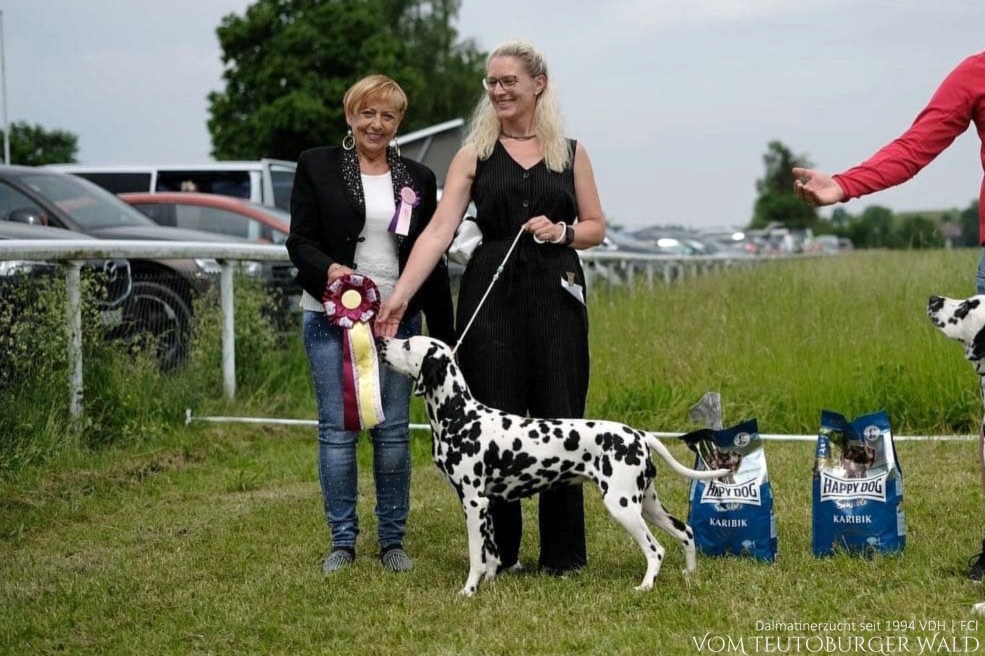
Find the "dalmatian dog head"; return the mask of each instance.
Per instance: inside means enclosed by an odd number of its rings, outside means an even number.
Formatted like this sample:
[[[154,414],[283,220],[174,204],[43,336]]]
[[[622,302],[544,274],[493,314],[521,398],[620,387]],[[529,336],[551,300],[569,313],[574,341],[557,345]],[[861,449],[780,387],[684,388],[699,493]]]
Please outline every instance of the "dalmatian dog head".
[[[457,370],[451,348],[439,340],[424,336],[416,336],[406,339],[383,338],[377,341],[377,351],[381,359],[393,369],[415,380],[414,393],[419,396],[438,389],[446,382],[456,378]]]
[[[965,348],[965,357],[972,362],[979,374],[985,376],[985,295],[978,295],[965,299],[955,299],[938,296],[931,296],[928,302],[927,312],[931,321],[944,335],[961,343]]]

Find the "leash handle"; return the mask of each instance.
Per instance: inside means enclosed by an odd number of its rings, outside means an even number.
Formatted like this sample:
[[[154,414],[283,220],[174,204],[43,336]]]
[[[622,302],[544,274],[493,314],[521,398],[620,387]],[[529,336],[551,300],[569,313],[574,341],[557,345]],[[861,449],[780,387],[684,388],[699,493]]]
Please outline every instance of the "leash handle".
[[[494,273],[489,285],[481,298],[465,328],[462,332],[452,351],[452,356],[455,357],[457,352],[472,324],[494,285],[499,278],[507,261],[511,255],[524,231],[524,227],[521,227],[506,254]]]

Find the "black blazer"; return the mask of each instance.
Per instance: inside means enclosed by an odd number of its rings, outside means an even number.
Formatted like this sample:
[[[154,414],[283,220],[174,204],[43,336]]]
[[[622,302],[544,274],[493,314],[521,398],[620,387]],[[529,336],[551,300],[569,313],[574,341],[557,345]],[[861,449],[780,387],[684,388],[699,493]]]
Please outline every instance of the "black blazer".
[[[291,203],[291,226],[286,245],[291,260],[298,269],[296,280],[314,298],[321,300],[327,281],[327,270],[335,262],[357,269],[353,260],[357,243],[365,224],[365,209],[360,207],[347,185],[343,175],[342,149],[338,147],[319,147],[305,151],[300,155],[294,180]],[[405,318],[410,318],[420,311],[424,312],[428,334],[449,343],[454,343],[453,309],[447,265],[441,261],[409,303]],[[436,210],[436,181],[434,173],[423,164],[401,157],[422,200],[412,211],[409,233],[406,237],[397,237],[399,269],[402,273],[415,242]]]

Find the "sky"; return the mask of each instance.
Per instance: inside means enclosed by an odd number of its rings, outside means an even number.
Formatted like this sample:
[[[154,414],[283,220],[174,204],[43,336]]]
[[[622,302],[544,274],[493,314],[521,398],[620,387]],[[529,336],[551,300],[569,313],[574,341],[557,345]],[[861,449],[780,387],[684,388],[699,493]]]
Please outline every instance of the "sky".
[[[985,50],[985,2],[978,0],[463,0],[456,27],[461,39],[470,38],[485,52],[511,37],[529,39],[546,57],[570,135],[582,142],[591,159],[604,210],[611,222],[630,228],[654,225],[745,226],[751,217],[768,143],[776,139],[823,171],[835,173],[860,162],[907,128],[947,73],[966,56]],[[78,161],[90,164],[191,163],[209,160],[208,92],[223,90],[221,53],[215,31],[224,15],[245,13],[249,0],[2,0],[4,118],[69,131],[78,136]],[[973,127],[909,183],[844,205],[853,214],[874,203],[899,212],[967,207],[977,197],[982,178],[980,142]],[[342,135],[325,134],[325,143],[335,143]]]

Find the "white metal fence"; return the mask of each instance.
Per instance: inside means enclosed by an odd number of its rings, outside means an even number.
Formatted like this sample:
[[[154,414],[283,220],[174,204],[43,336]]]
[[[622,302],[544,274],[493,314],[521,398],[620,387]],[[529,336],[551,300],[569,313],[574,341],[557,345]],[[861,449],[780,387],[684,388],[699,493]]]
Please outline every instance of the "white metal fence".
[[[242,262],[283,262],[288,258],[284,246],[222,243],[73,240],[0,240],[0,273],[16,271],[16,267],[2,266],[17,261],[59,262],[63,267],[68,290],[65,311],[65,326],[68,333],[69,378],[68,383],[70,412],[73,417],[81,416],[83,400],[81,269],[84,262],[96,259],[150,259],[205,258],[216,262],[219,268],[219,285],[222,316],[222,365],[225,396],[235,397],[236,387],[234,278]],[[670,283],[710,272],[770,262],[772,258],[730,258],[690,256],[681,257],[584,250],[581,254],[590,286],[601,284],[624,285]],[[186,421],[210,421],[315,425],[315,420],[233,417],[194,417],[190,409],[186,411]],[[896,436],[896,440],[957,440],[976,440],[977,436],[952,436]],[[792,441],[814,441],[815,435],[761,435],[765,439]],[[661,438],[676,438],[679,433],[658,433]],[[427,425],[411,425],[415,430],[430,430]]]
[[[157,260],[189,259],[213,261],[219,269],[219,284],[222,315],[222,362],[224,393],[232,399],[236,391],[234,275],[242,262],[285,262],[288,258],[284,246],[202,242],[167,242],[87,240],[0,240],[0,265],[17,261],[59,262],[63,267],[68,290],[65,311],[65,325],[68,336],[69,379],[68,383],[70,412],[73,417],[81,416],[83,399],[82,307],[80,287],[80,271],[84,262],[99,259]],[[590,250],[580,252],[590,287],[600,284],[623,285],[670,283],[709,272],[767,261],[756,258],[735,258],[633,254]],[[8,266],[0,271],[14,272],[17,268]]]

